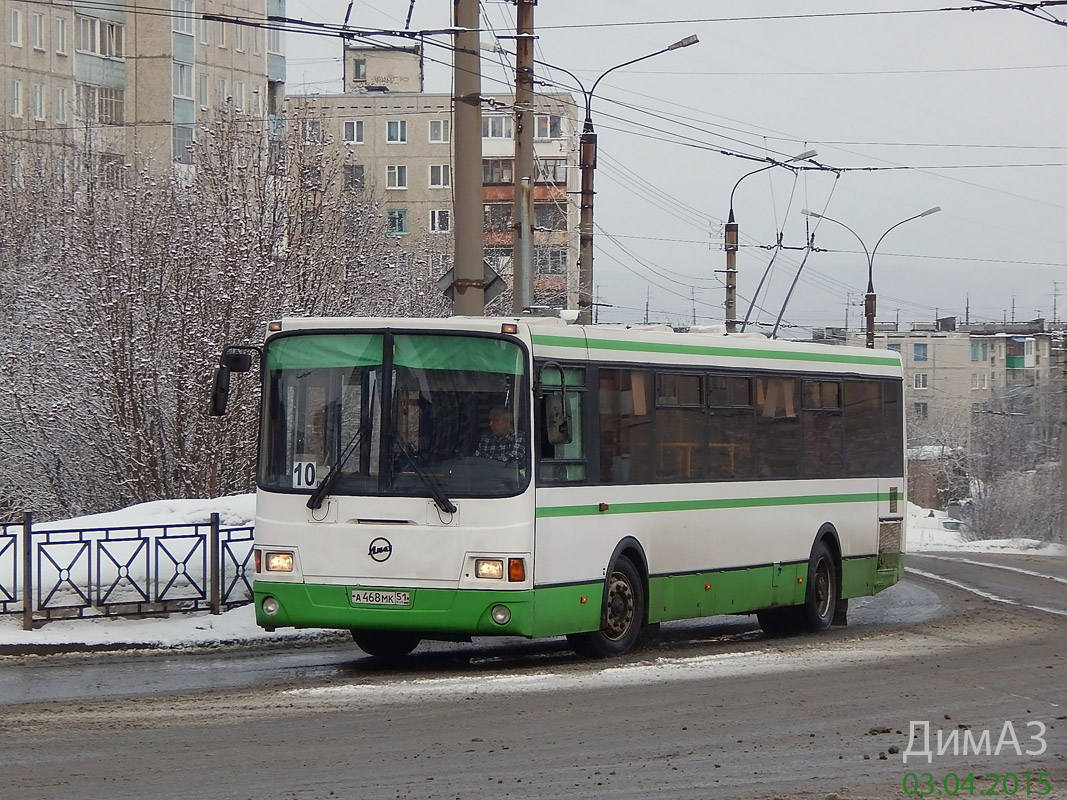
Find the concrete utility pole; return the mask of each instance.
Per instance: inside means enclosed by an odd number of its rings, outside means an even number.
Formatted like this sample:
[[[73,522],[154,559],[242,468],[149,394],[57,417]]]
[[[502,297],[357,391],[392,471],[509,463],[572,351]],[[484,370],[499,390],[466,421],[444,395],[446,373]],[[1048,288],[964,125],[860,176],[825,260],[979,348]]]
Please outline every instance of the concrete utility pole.
[[[478,0],[454,0],[454,26],[459,29],[454,36],[454,107],[455,180],[454,230],[455,234],[454,269],[454,299],[453,310],[456,315],[484,316],[485,288],[481,144],[482,138],[479,26],[478,21]]]
[[[1060,437],[1061,493],[1060,541],[1067,544],[1067,329],[1063,329],[1058,332],[1060,347],[1059,371],[1061,402]],[[1055,331],[1051,340],[1056,336]]]
[[[536,180],[533,144],[535,119],[534,106],[534,7],[537,0],[517,0],[516,86],[515,103],[514,218],[516,224],[513,253],[514,274],[513,279],[512,313],[519,314],[534,304],[533,294],[535,267],[533,237],[534,218],[533,197]]]

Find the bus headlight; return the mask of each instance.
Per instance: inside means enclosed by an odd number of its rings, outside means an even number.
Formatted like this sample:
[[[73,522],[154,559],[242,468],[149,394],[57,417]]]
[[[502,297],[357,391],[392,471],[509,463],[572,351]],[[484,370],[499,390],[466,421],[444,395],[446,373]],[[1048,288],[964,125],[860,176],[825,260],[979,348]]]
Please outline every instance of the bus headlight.
[[[292,572],[294,564],[294,557],[292,552],[268,552],[264,553],[265,559],[265,570],[269,572]]]
[[[504,574],[503,560],[499,559],[475,559],[475,574],[477,578],[494,579],[502,579]]]
[[[494,622],[500,625],[506,625],[511,619],[511,613],[507,606],[501,605],[495,605],[491,611],[491,616]]]
[[[267,595],[262,602],[261,607],[264,613],[269,616],[273,616],[278,613],[280,606],[276,598]]]

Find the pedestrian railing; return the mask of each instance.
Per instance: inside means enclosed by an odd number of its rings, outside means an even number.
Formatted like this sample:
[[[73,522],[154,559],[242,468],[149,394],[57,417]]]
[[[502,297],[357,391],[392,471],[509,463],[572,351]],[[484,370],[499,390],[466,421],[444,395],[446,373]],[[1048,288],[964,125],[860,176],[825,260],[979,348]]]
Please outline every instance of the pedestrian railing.
[[[0,614],[21,614],[26,631],[52,620],[106,616],[148,617],[179,612],[208,611],[214,614],[251,602],[252,526],[220,528],[218,513],[213,513],[209,523],[88,528],[63,530],[34,530],[31,515],[26,513],[21,522],[0,523]]]

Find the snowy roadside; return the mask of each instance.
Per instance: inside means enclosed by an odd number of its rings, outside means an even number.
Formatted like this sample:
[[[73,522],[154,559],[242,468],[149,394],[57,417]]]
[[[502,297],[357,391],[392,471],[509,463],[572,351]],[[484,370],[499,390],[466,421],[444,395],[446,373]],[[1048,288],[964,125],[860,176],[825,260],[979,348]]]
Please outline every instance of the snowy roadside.
[[[314,629],[268,633],[257,626],[251,606],[244,606],[219,615],[203,613],[178,614],[159,619],[92,618],[50,622],[33,631],[22,631],[20,614],[0,616],[0,653],[16,653],[145,648],[149,649],[202,648],[240,645],[253,646],[287,642],[300,643],[347,638],[343,632]],[[144,526],[206,522],[212,512],[219,512],[222,526],[237,527],[251,524],[254,517],[254,496],[249,494],[209,500],[170,500],[141,504],[123,510],[38,525],[34,528],[55,530],[104,526]],[[978,553],[1016,553],[1067,556],[1067,546],[1026,539],[991,540],[967,542],[958,531],[945,530],[946,513],[909,505],[908,552],[950,551]]]

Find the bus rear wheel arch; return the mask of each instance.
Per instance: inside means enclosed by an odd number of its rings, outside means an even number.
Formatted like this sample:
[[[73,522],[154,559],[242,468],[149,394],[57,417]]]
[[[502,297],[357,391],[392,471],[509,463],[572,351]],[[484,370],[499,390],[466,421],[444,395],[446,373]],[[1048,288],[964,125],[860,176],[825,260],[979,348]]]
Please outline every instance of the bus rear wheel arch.
[[[804,601],[800,605],[769,608],[755,612],[763,632],[773,636],[786,636],[802,632],[825,632],[836,620],[843,625],[846,602],[840,598],[841,586],[841,572],[839,550],[833,529],[824,529],[814,543],[809,558]]]
[[[629,555],[623,554],[616,557],[606,576],[602,609],[600,630],[568,635],[568,640],[575,652],[584,657],[601,658],[622,655],[633,649],[639,638],[647,617],[647,593],[644,577]]]

